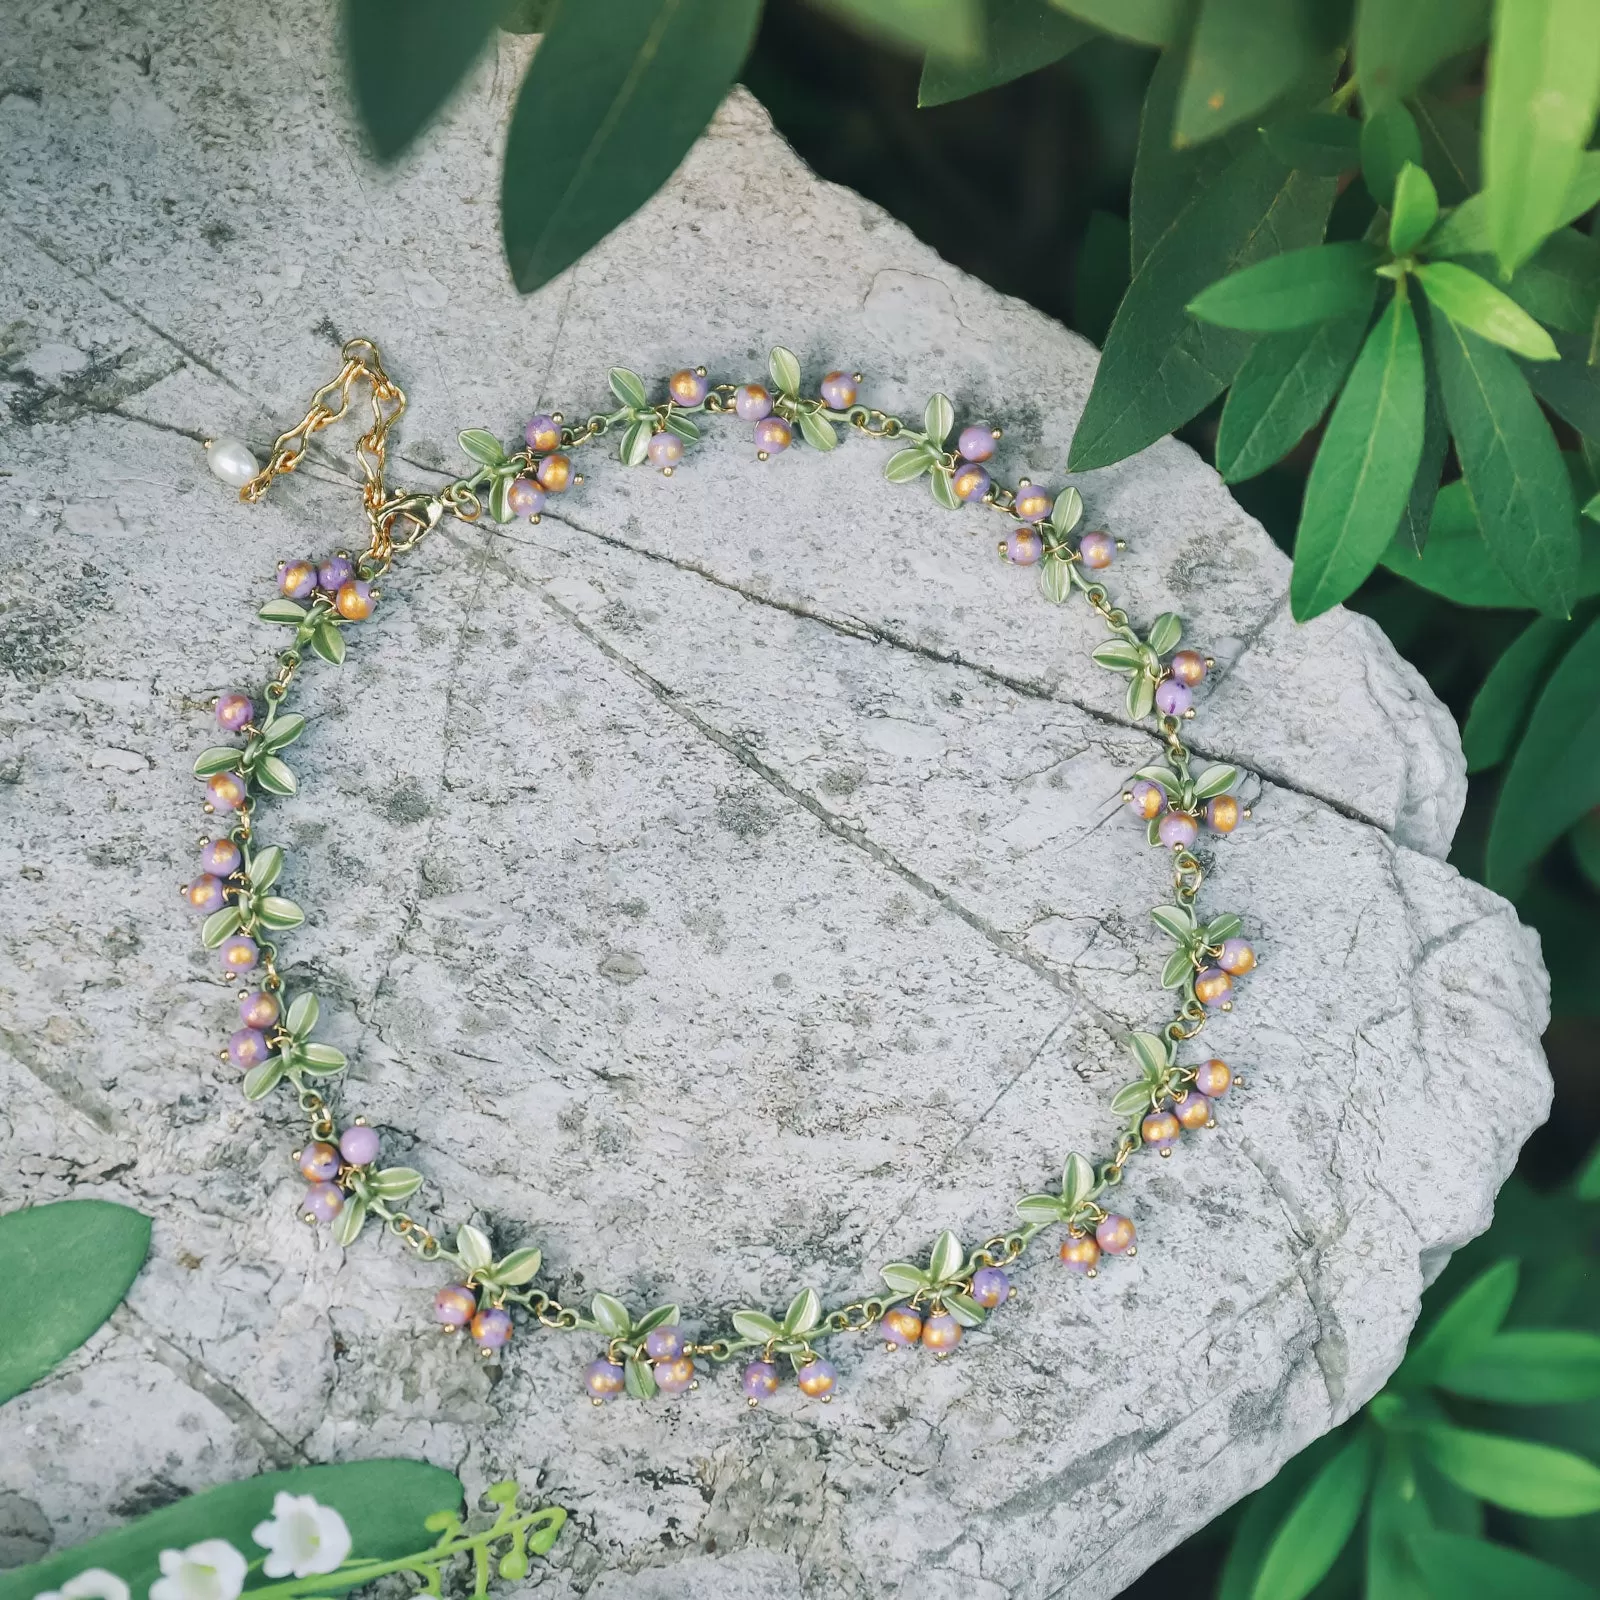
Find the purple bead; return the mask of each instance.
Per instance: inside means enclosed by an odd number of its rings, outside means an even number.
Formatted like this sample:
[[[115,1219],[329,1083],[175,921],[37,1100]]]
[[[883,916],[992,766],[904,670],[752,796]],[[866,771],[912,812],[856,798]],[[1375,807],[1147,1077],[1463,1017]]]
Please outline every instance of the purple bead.
[[[982,1267],[972,1275],[971,1296],[979,1305],[991,1310],[1005,1303],[1010,1293],[1009,1279],[1003,1270],[992,1267]]]
[[[307,1144],[299,1154],[298,1166],[301,1174],[311,1183],[328,1183],[336,1176],[341,1164],[338,1149],[326,1140],[317,1140]]]
[[[740,386],[735,392],[734,407],[737,416],[742,420],[752,422],[760,421],[771,414],[773,406],[772,395],[763,385],[751,383]]]
[[[244,803],[247,793],[245,783],[236,773],[223,772],[214,775],[207,781],[207,797],[214,810],[226,812],[236,810]]]
[[[335,554],[322,563],[318,571],[318,587],[329,593],[336,593],[338,589],[355,577],[355,568],[353,562],[344,554]]]
[[[1194,994],[1207,1008],[1219,1008],[1232,1002],[1232,980],[1230,975],[1219,967],[1211,966],[1198,971],[1194,980]]]
[[[962,1325],[948,1312],[934,1312],[925,1318],[921,1338],[922,1346],[940,1356],[946,1355],[959,1344],[963,1336]]]
[[[346,1163],[355,1166],[367,1166],[378,1157],[380,1141],[377,1131],[370,1126],[356,1124],[344,1129],[339,1140],[339,1150]]]
[[[477,1301],[475,1292],[467,1286],[452,1283],[438,1291],[434,1299],[434,1317],[439,1324],[449,1327],[465,1327],[476,1313]]]
[[[239,996],[239,1016],[243,1026],[265,1031],[276,1023],[280,1014],[279,1002],[273,994],[257,990],[244,993]]]
[[[241,972],[253,969],[257,964],[259,953],[255,941],[248,936],[237,934],[225,940],[217,949],[225,971]]]
[[[370,584],[364,580],[352,578],[340,586],[336,594],[336,608],[340,615],[348,620],[362,621],[371,614],[374,600]]]
[[[1183,813],[1169,812],[1161,820],[1158,826],[1158,836],[1161,844],[1170,849],[1187,848],[1195,842],[1198,831],[1195,819]]]
[[[701,404],[709,391],[709,378],[694,369],[682,369],[672,375],[668,382],[669,393],[673,402],[680,406],[692,407]]]
[[[960,431],[957,441],[957,452],[964,460],[974,463],[981,463],[991,459],[995,452],[996,444],[992,429],[979,425],[969,425]]]
[[[1053,508],[1053,497],[1039,485],[1025,485],[1016,491],[1013,507],[1014,514],[1024,522],[1037,522],[1047,517]]]
[[[881,1324],[882,1332],[887,1345],[901,1348],[915,1347],[920,1341],[922,1330],[922,1318],[920,1313],[911,1306],[902,1304],[890,1307],[884,1313]]]
[[[311,1184],[306,1193],[304,1203],[304,1211],[318,1222],[330,1222],[343,1210],[345,1196],[337,1185],[326,1182]]]
[[[1149,1113],[1141,1120],[1141,1136],[1145,1145],[1165,1153],[1179,1141],[1182,1125],[1174,1112],[1163,1109]]]
[[[1091,570],[1103,570],[1111,565],[1116,553],[1115,540],[1107,533],[1092,530],[1079,539],[1078,554],[1084,567]]]
[[[956,468],[951,479],[952,490],[959,499],[967,503],[979,502],[990,492],[992,481],[989,473],[981,466],[971,463],[963,463]]]
[[[681,1329],[676,1326],[663,1326],[650,1330],[645,1339],[646,1354],[652,1360],[668,1360],[678,1357],[683,1353],[685,1342]]]
[[[307,598],[317,586],[317,568],[314,562],[308,559],[281,563],[278,569],[277,576],[280,592],[288,598],[299,600]]]
[[[1158,711],[1165,716],[1181,717],[1190,709],[1193,699],[1192,691],[1186,686],[1171,678],[1166,678],[1159,683],[1155,691],[1154,702]]]
[[[647,453],[650,463],[659,468],[673,467],[682,460],[684,453],[684,441],[668,429],[652,435],[647,446]]]
[[[1256,967],[1256,957],[1252,946],[1242,938],[1234,937],[1223,941],[1216,963],[1232,976],[1244,976]]]
[[[656,1362],[653,1367],[653,1375],[660,1393],[671,1396],[686,1392],[693,1385],[695,1368],[693,1360],[688,1355],[680,1355],[669,1359]]]
[[[208,915],[222,908],[224,901],[223,883],[219,878],[209,875],[201,875],[185,886],[184,895],[191,908],[198,912]]]
[[[1130,802],[1136,814],[1147,822],[1156,818],[1166,809],[1167,799],[1165,792],[1159,784],[1148,780],[1140,780],[1133,785],[1129,792]]]
[[[513,1331],[512,1318],[508,1312],[498,1307],[490,1307],[479,1311],[473,1318],[470,1325],[471,1336],[481,1350],[490,1351],[500,1349],[510,1341]]]
[[[518,476],[509,487],[507,497],[508,506],[516,516],[530,517],[543,513],[547,500],[546,493],[535,481],[525,476]]]
[[[777,1392],[780,1382],[779,1370],[775,1364],[764,1360],[756,1360],[746,1364],[741,1377],[741,1387],[745,1396],[752,1402],[767,1398]]]
[[[1095,1237],[1100,1250],[1107,1254],[1117,1255],[1129,1253],[1136,1246],[1136,1228],[1128,1217],[1117,1214],[1107,1214],[1096,1227]]]
[[[201,861],[203,871],[207,874],[219,877],[226,877],[237,871],[242,863],[241,851],[231,839],[216,839],[210,841],[202,848]]]
[[[623,1393],[625,1388],[625,1372],[620,1364],[601,1358],[585,1366],[583,1375],[585,1389],[596,1402],[607,1401]]]
[[[797,1383],[803,1393],[814,1398],[825,1398],[831,1395],[837,1380],[837,1372],[832,1364],[820,1357],[815,1357],[802,1367],[797,1376]]]
[[[833,410],[846,411],[856,403],[858,391],[856,382],[852,374],[841,371],[831,371],[821,379],[820,392],[826,404]]]
[[[1017,527],[1008,537],[1006,547],[1007,558],[1014,564],[1029,566],[1037,563],[1043,554],[1043,541],[1041,535],[1031,527]]]
[[[535,453],[546,454],[559,449],[561,442],[561,427],[549,414],[538,414],[529,420],[522,431],[526,442]]]
[[[792,443],[793,432],[788,422],[779,417],[768,416],[757,423],[754,432],[754,440],[760,452],[770,455],[783,451]]]
[[[271,1053],[265,1034],[258,1029],[246,1027],[235,1031],[230,1037],[228,1047],[229,1056],[233,1064],[241,1070],[248,1070],[264,1062]]]
[[[237,732],[251,721],[253,706],[249,696],[237,691],[231,691],[219,696],[215,708],[215,715],[218,725],[230,732]]]

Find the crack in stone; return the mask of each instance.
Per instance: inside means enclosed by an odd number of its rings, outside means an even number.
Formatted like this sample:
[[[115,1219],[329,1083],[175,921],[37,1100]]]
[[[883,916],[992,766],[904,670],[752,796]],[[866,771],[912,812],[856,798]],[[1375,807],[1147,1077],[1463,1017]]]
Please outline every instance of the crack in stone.
[[[121,1132],[120,1118],[115,1110],[100,1101],[70,1074],[47,1065],[30,1051],[19,1034],[0,1027],[0,1045],[19,1066],[62,1102],[83,1117],[102,1133],[116,1138]]]

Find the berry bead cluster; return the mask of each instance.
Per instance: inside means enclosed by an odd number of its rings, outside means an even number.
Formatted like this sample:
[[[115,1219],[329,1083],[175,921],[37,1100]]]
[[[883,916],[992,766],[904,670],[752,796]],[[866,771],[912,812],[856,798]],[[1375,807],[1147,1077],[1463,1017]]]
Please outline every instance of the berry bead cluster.
[[[752,1407],[780,1393],[786,1366],[802,1396],[828,1401],[839,1374],[816,1346],[839,1335],[874,1333],[888,1352],[917,1348],[943,1359],[1012,1298],[1015,1267],[1039,1233],[1061,1227],[1060,1261],[1069,1274],[1095,1278],[1104,1258],[1137,1255],[1135,1222],[1104,1204],[1140,1148],[1169,1155],[1185,1132],[1215,1126],[1215,1102],[1240,1080],[1216,1057],[1185,1066],[1176,1057],[1216,1011],[1232,1009],[1234,983],[1257,966],[1235,915],[1199,918],[1194,907],[1205,872],[1193,851],[1203,826],[1220,839],[1251,813],[1237,799],[1237,769],[1216,763],[1194,774],[1181,731],[1214,662],[1195,648],[1180,648],[1181,620],[1164,613],[1141,634],[1099,580],[1123,544],[1099,529],[1076,533],[1084,505],[1075,487],[1054,494],[1025,480],[1010,490],[992,475],[1002,431],[974,421],[957,430],[954,406],[943,394],[929,399],[919,426],[860,403],[861,374],[832,369],[806,394],[793,353],[772,351],[767,382],[713,383],[702,366],[674,371],[657,400],[639,375],[618,367],[608,377],[618,408],[570,426],[558,411],[532,416],[513,450],[483,428],[459,435],[474,470],[435,493],[389,494],[382,483],[386,434],[406,404],[367,340],[347,344],[343,371],[317,394],[306,420],[279,438],[264,470],[237,440],[210,446],[212,469],[251,502],[302,459],[309,435],[345,414],[354,384],[372,386],[374,424],[361,441],[370,542],[362,554],[284,561],[260,618],[292,632],[261,695],[229,690],[215,702],[218,728],[242,742],[210,747],[195,762],[208,814],[227,826],[201,842],[200,874],[182,890],[228,980],[251,978],[222,1057],[252,1100],[287,1084],[310,1125],[293,1161],[306,1183],[299,1214],[350,1246],[370,1217],[420,1256],[451,1270],[433,1300],[435,1324],[494,1357],[514,1338],[520,1312],[531,1327],[599,1335],[603,1347],[582,1371],[582,1391],[595,1403],[686,1394],[709,1368],[738,1361],[740,1390]],[[884,474],[894,484],[925,478],[935,503],[954,512],[975,504],[1008,519],[999,554],[1013,566],[1037,568],[1040,592],[1054,604],[1080,593],[1110,633],[1093,660],[1127,679],[1127,712],[1136,721],[1152,718],[1163,756],[1132,775],[1124,799],[1173,861],[1172,900],[1150,914],[1174,943],[1161,983],[1176,994],[1176,1015],[1157,1031],[1127,1036],[1139,1075],[1112,1096],[1111,1111],[1125,1123],[1110,1157],[1097,1165],[1075,1152],[1066,1157],[1059,1188],[1021,1197],[1018,1226],[970,1249],[951,1231],[940,1232],[923,1263],[893,1262],[880,1271],[886,1290],[827,1311],[814,1289],[801,1289],[780,1317],[756,1307],[732,1311],[726,1331],[693,1339],[674,1304],[635,1314],[615,1295],[596,1293],[585,1307],[563,1305],[539,1283],[542,1252],[525,1246],[498,1258],[487,1235],[466,1223],[448,1244],[399,1208],[424,1182],[411,1168],[380,1168],[382,1136],[357,1116],[340,1129],[323,1090],[347,1065],[342,1051],[313,1037],[321,1008],[311,991],[287,994],[272,936],[303,921],[301,907],[273,891],[286,867],[284,851],[257,838],[259,801],[298,789],[284,754],[307,727],[284,703],[308,657],[342,663],[348,628],[374,615],[382,575],[448,512],[464,521],[539,519],[554,497],[582,484],[572,453],[615,429],[621,461],[671,475],[701,441],[700,418],[725,414],[750,425],[758,459],[769,460],[798,444],[828,452],[849,432],[896,443]]]

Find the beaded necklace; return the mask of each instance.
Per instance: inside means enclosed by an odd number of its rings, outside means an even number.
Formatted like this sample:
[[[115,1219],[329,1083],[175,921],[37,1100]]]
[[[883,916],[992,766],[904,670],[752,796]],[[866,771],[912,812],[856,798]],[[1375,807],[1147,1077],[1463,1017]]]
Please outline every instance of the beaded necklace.
[[[407,404],[369,339],[346,343],[340,373],[316,392],[305,418],[278,438],[264,468],[238,439],[207,443],[209,467],[251,504],[304,459],[311,436],[347,414],[359,385],[369,392],[372,421],[356,444],[370,542],[362,553],[284,561],[260,618],[294,634],[259,695],[230,690],[216,700],[216,723],[244,741],[203,750],[193,770],[206,784],[205,811],[228,827],[202,843],[202,874],[183,889],[228,980],[250,981],[222,1059],[241,1072],[244,1096],[256,1101],[287,1085],[309,1123],[307,1142],[293,1156],[308,1185],[301,1207],[306,1223],[329,1225],[338,1245],[353,1245],[369,1219],[454,1278],[434,1295],[433,1318],[446,1333],[466,1332],[484,1356],[495,1356],[514,1336],[513,1307],[538,1327],[598,1336],[604,1349],[583,1371],[584,1389],[597,1405],[624,1393],[642,1400],[698,1388],[697,1372],[740,1359],[742,1392],[752,1407],[778,1391],[785,1361],[804,1395],[829,1400],[838,1372],[818,1347],[839,1334],[875,1331],[889,1350],[919,1345],[941,1359],[1008,1300],[1015,1265],[1041,1234],[1060,1229],[1059,1259],[1069,1273],[1095,1278],[1103,1257],[1136,1254],[1135,1223],[1105,1204],[1142,1148],[1168,1156],[1185,1131],[1215,1126],[1215,1101],[1240,1080],[1222,1060],[1177,1061],[1214,1009],[1231,1010],[1233,983],[1257,964],[1234,914],[1201,919],[1194,908],[1205,873],[1193,850],[1201,829],[1227,836],[1250,811],[1237,799],[1238,769],[1219,763],[1193,774],[1181,731],[1213,660],[1180,644],[1181,620],[1167,612],[1138,633],[1098,579],[1122,545],[1103,531],[1076,532],[1084,507],[1075,487],[1053,495],[1024,479],[1012,490],[990,476],[1000,430],[974,423],[955,431],[955,408],[942,393],[928,400],[920,427],[858,402],[860,375],[834,370],[806,397],[796,356],[779,347],[769,357],[770,383],[713,384],[702,367],[674,372],[657,402],[640,376],[619,367],[608,375],[618,408],[569,427],[559,412],[532,417],[516,450],[480,428],[458,435],[474,470],[436,492],[391,493],[385,483],[387,436]],[[497,1258],[489,1237],[468,1223],[447,1243],[403,1209],[424,1181],[415,1169],[380,1166],[381,1136],[359,1115],[339,1129],[331,1087],[348,1065],[343,1052],[315,1038],[320,1003],[310,990],[286,994],[274,937],[304,922],[302,907],[276,892],[287,862],[282,848],[259,841],[260,801],[298,790],[283,753],[306,732],[306,717],[286,709],[290,691],[311,656],[337,666],[346,654],[346,630],[371,616],[383,577],[449,513],[464,522],[538,520],[551,498],[582,484],[569,453],[617,430],[621,462],[671,474],[701,439],[700,415],[751,422],[760,461],[796,444],[832,451],[844,430],[896,443],[883,469],[893,484],[924,478],[940,508],[986,507],[1007,519],[1001,558],[1038,569],[1041,593],[1056,605],[1081,594],[1110,633],[1092,659],[1127,679],[1126,712],[1135,724],[1151,718],[1165,755],[1134,773],[1122,798],[1173,863],[1171,900],[1150,915],[1174,946],[1161,978],[1173,1001],[1171,1020],[1125,1040],[1137,1071],[1109,1102],[1122,1127],[1109,1156],[1097,1165],[1077,1152],[1066,1155],[1059,1189],[1025,1194],[1015,1204],[1019,1224],[970,1248],[948,1229],[936,1236],[924,1262],[893,1262],[880,1269],[884,1289],[831,1309],[807,1286],[782,1309],[736,1308],[716,1334],[690,1339],[671,1303],[636,1314],[619,1296],[597,1292],[585,1308],[564,1305],[540,1286],[542,1252],[525,1246]]]

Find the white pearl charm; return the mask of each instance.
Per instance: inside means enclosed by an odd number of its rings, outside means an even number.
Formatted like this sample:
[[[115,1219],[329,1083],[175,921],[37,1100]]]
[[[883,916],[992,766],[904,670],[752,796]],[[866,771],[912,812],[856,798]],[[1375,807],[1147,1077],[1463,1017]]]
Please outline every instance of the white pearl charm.
[[[206,448],[209,468],[215,476],[233,487],[242,487],[258,474],[259,467],[255,457],[245,442],[232,438],[220,438],[209,442]]]

